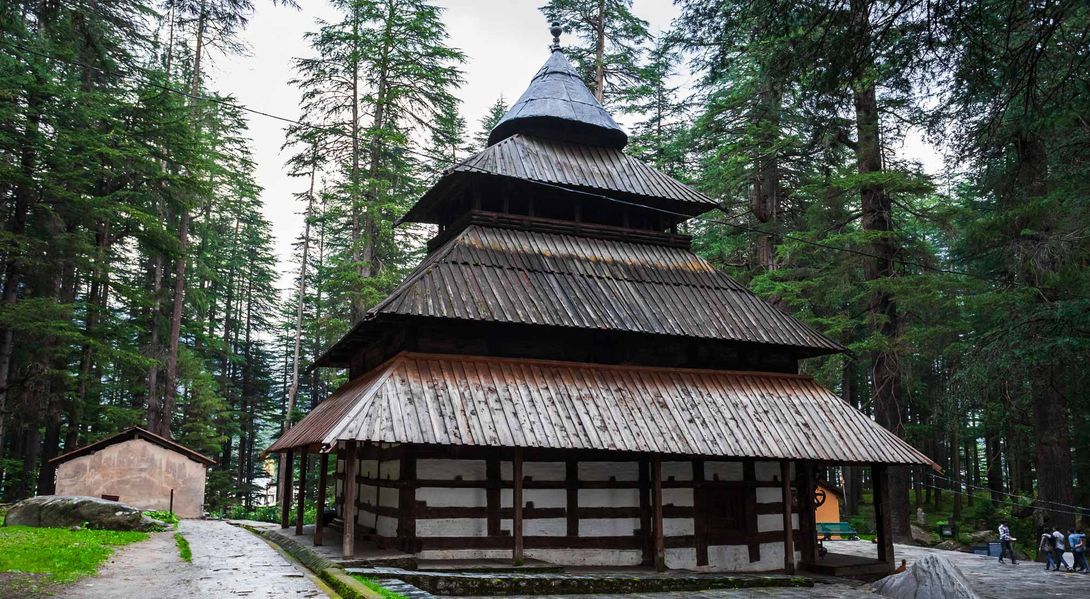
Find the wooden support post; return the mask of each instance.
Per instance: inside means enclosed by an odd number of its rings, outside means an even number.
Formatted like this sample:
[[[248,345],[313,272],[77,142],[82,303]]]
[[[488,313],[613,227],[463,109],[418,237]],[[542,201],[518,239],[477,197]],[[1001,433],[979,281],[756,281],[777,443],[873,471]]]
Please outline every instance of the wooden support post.
[[[501,476],[500,460],[498,450],[494,450],[498,452],[489,456],[486,460],[486,478],[488,486],[486,492],[487,520],[487,536],[492,537],[497,537],[501,535],[500,502],[501,493],[500,484],[502,483]]]
[[[399,488],[398,503],[398,525],[397,532],[402,552],[416,553],[417,549],[416,526],[416,484],[404,484]],[[416,471],[417,458],[411,446],[403,446],[399,470],[399,477],[401,481],[415,482],[417,478]],[[376,511],[380,508],[376,507]]]
[[[296,519],[295,534],[300,537],[303,533],[305,506],[307,465],[308,455],[306,448],[303,448],[300,452],[300,477],[298,489],[298,497],[296,513]]]
[[[806,462],[796,462],[796,485],[798,501],[799,525],[799,546],[802,562],[806,564],[815,564],[817,559],[817,538],[815,518],[816,518],[814,500],[815,485],[813,464]]]
[[[654,564],[653,548],[654,544],[654,532],[652,522],[650,461],[646,458],[641,457],[638,462],[639,472],[639,498],[640,514],[641,544],[642,554],[641,565],[649,566]]]
[[[794,530],[792,514],[792,500],[790,470],[790,462],[784,459],[780,464],[782,491],[783,517],[784,543],[784,569],[786,574],[794,574],[796,569],[794,541]]]
[[[343,495],[343,505],[342,509],[343,520],[342,556],[346,558],[352,557],[355,552],[355,531],[356,525],[358,481],[357,483],[358,466],[356,441],[347,441],[345,445],[345,473]]]
[[[751,563],[761,561],[760,544],[757,539],[758,535],[758,522],[756,488],[756,472],[754,460],[744,460],[743,465],[743,479],[746,484],[743,494],[743,507],[745,532],[747,540],[748,557]]]
[[[566,508],[567,528],[566,532],[569,537],[578,537],[579,533],[578,498],[579,491],[578,472],[578,461],[574,459],[568,459],[566,462]]]
[[[512,523],[513,531],[513,561],[516,566],[522,565],[523,561],[523,454],[522,448],[516,448],[514,453],[513,468],[513,519]]]
[[[875,463],[872,467],[873,489],[873,496],[875,512],[875,521],[878,550],[878,559],[886,564],[891,573],[894,569],[894,550],[893,545],[888,476],[888,470],[887,466]]]
[[[281,454],[280,483],[280,499],[281,515],[280,522],[281,528],[288,528],[290,520],[290,510],[292,499],[293,460],[294,454],[292,450],[287,450]]]
[[[327,453],[320,454],[318,484],[316,498],[316,517],[313,541],[314,546],[318,546],[322,545],[324,528],[324,514],[326,502],[328,462],[329,454]]]
[[[694,482],[693,497],[694,512],[693,516],[695,553],[697,566],[707,566],[709,562],[708,552],[707,525],[707,514],[723,508],[720,506],[714,506],[708,505],[706,488],[696,483],[705,481],[705,472],[704,461],[700,459],[693,459],[692,464],[692,478]]]
[[[662,487],[662,474],[661,457],[656,453],[652,458],[653,503],[654,507],[654,540],[655,568],[659,571],[665,571],[665,546],[663,522]]]

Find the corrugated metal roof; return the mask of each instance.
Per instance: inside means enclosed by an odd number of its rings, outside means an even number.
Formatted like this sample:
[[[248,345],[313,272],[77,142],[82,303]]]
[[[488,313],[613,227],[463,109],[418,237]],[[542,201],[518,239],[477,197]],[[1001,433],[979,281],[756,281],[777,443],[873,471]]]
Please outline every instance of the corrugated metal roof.
[[[471,174],[500,176],[618,194],[626,194],[675,204],[672,211],[695,215],[717,207],[717,202],[618,149],[569,143],[524,135],[514,135],[452,166],[440,181],[401,219],[406,222],[435,222],[431,210],[449,188],[455,185],[454,178]]]
[[[402,353],[358,382],[347,384],[270,447],[270,452],[320,444],[327,448],[342,440],[403,443],[570,449],[592,449],[689,455],[863,463],[932,464],[930,459],[806,376],[763,373],[676,369],[450,355]]]
[[[532,131],[560,136],[570,136],[577,141],[598,145],[621,148],[627,144],[627,135],[600,104],[575,71],[566,57],[559,49],[554,49],[545,64],[539,69],[522,95],[501,119],[490,133],[488,144],[494,144],[516,133]]]
[[[843,347],[796,319],[777,310],[691,251],[675,247],[559,234],[471,225],[429,256],[392,294],[371,310],[369,315],[392,314],[676,335],[807,348],[812,355],[842,351]]]

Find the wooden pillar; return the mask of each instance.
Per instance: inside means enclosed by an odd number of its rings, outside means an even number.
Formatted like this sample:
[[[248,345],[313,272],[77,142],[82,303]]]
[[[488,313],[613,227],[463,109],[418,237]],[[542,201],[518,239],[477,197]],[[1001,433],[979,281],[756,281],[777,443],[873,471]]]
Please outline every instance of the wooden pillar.
[[[758,528],[757,499],[756,495],[757,489],[756,469],[754,460],[750,459],[743,461],[743,479],[745,483],[743,494],[743,506],[745,534],[747,540],[748,558],[751,563],[760,561],[761,557]]]
[[[399,477],[402,483],[399,489],[398,504],[398,534],[401,550],[410,553],[416,553],[416,478],[417,463],[414,446],[402,446]]]
[[[566,462],[566,513],[567,523],[566,532],[568,537],[578,537],[579,533],[578,498],[579,491],[578,470],[578,461],[574,459],[568,459]]]
[[[886,563],[890,572],[894,570],[894,555],[890,506],[888,471],[887,466],[880,464],[872,464],[873,495],[875,514],[875,520],[878,551],[878,559]]]
[[[523,564],[523,456],[523,448],[516,448],[513,461],[513,519],[512,523],[513,531],[513,561],[516,566]]]
[[[307,479],[306,481],[308,454],[307,449],[303,448],[300,452],[300,477],[298,489],[298,496],[296,514],[296,518],[295,535],[303,535],[305,505],[306,487]]]
[[[815,489],[814,468],[812,464],[807,462],[796,462],[796,485],[798,501],[799,525],[799,546],[802,562],[806,564],[814,564],[817,560],[817,539],[816,532],[814,496]]]
[[[357,447],[355,441],[346,441],[345,446],[345,472],[342,509],[343,519],[342,556],[347,558],[353,556],[355,552],[355,529],[357,510],[357,499],[358,485],[357,476],[358,470]]]
[[[641,565],[649,566],[654,564],[653,548],[654,544],[654,533],[652,521],[650,461],[646,458],[640,458],[638,463],[639,467],[639,494],[641,541],[642,556]]]
[[[326,502],[328,461],[329,453],[321,453],[319,463],[318,484],[316,496],[316,517],[313,544],[317,546],[321,546],[323,541],[322,537],[324,530],[324,514]]]
[[[486,461],[486,473],[487,487],[486,494],[487,516],[487,536],[492,537],[500,537],[501,523],[500,515],[501,479],[501,474],[499,450],[493,450],[497,453],[491,454]]]
[[[654,537],[655,568],[659,571],[665,571],[665,549],[663,519],[662,490],[662,474],[661,457],[656,453],[651,460],[652,469],[653,497],[654,513],[653,517]]]
[[[280,499],[281,515],[280,522],[281,528],[288,528],[290,520],[290,509],[292,501],[292,492],[293,462],[294,452],[289,449],[281,454],[280,483]]]
[[[780,463],[782,490],[784,545],[784,569],[786,574],[794,574],[796,569],[794,541],[794,531],[792,513],[792,501],[790,470],[790,462],[785,460]]]
[[[692,480],[694,481],[693,496],[694,513],[693,517],[696,566],[707,566],[709,562],[708,553],[708,541],[706,533],[706,516],[710,510],[715,510],[718,506],[712,506],[708,505],[706,488],[700,485],[705,479],[704,461],[700,459],[693,459],[692,464]]]

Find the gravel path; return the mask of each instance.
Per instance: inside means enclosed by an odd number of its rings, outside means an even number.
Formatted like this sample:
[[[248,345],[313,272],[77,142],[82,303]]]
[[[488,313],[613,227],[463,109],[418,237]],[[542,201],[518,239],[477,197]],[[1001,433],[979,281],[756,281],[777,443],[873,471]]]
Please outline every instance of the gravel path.
[[[60,596],[67,599],[100,599],[106,597],[113,599],[178,599],[194,597],[224,598],[245,597],[249,599],[312,598],[328,597],[301,570],[260,538],[243,529],[218,521],[183,520],[178,529],[189,542],[192,552],[192,563],[181,561],[172,532],[156,533],[146,542],[129,545],[116,552],[101,569],[99,576],[80,580],[61,592]]]

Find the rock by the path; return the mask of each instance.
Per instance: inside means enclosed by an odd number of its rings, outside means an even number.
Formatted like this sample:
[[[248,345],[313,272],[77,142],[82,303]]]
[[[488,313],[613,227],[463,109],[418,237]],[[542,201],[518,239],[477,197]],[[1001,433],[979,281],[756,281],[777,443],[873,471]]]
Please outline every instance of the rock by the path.
[[[962,572],[946,558],[936,555],[928,555],[911,566],[906,572],[885,577],[875,582],[871,587],[876,593],[896,599],[980,599],[980,595],[975,592]]]
[[[957,541],[952,539],[948,539],[937,544],[933,547],[936,549],[951,551],[962,551],[966,548]]]
[[[160,530],[164,528],[163,523],[145,516],[140,509],[117,502],[86,496],[64,496],[46,495],[30,498],[16,503],[7,513],[5,525],[21,525],[35,527],[46,527],[67,528],[77,526],[85,526],[92,529],[131,531],[145,531]]]
[[[932,534],[920,527],[914,524],[910,526],[911,539],[917,544],[925,546],[930,546],[934,541]]]
[[[980,544],[987,543],[991,541],[995,541],[998,539],[998,535],[995,531],[985,530],[983,531],[978,531],[970,533],[969,537],[971,542],[975,544]]]

